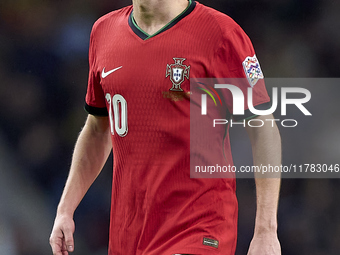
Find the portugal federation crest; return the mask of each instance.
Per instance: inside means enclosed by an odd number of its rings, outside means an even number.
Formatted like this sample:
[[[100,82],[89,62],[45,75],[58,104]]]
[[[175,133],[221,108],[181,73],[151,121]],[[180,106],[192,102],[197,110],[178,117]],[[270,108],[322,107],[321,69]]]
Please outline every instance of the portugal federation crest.
[[[175,64],[167,65],[166,76],[166,77],[170,76],[170,79],[172,83],[172,88],[169,89],[172,91],[184,91],[181,87],[181,85],[185,79],[185,78],[189,79],[190,66],[182,65],[185,60],[185,58],[173,58],[175,62]]]

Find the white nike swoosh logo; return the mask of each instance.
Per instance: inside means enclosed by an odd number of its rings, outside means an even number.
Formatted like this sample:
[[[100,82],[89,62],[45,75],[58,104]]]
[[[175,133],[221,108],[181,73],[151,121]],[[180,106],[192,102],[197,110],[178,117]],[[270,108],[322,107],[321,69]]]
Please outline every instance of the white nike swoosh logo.
[[[105,78],[109,75],[123,67],[124,66],[120,66],[120,67],[113,69],[107,72],[105,72],[105,67],[103,68],[102,73],[102,78]]]

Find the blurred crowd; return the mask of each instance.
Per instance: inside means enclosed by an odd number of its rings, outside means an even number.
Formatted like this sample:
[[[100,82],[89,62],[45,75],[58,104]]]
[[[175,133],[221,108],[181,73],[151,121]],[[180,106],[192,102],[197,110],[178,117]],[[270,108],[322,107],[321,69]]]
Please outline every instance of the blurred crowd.
[[[88,47],[91,28],[96,19],[108,12],[132,3],[126,0],[111,1],[107,0],[94,1],[86,0],[60,1],[44,0],[1,0],[0,5],[0,255],[40,255],[51,254],[48,241],[58,202],[68,173],[74,142],[87,116],[83,108],[88,76]],[[340,2],[331,0],[261,0],[257,1],[243,0],[206,0],[200,2],[226,13],[239,23],[252,40],[266,77],[339,77],[340,39]],[[279,232],[283,254],[334,255],[340,252],[340,198],[339,179],[283,179],[279,210]],[[111,158],[76,212],[75,254],[90,255],[101,255],[107,252],[109,210],[112,167]],[[292,138],[288,131],[283,131],[283,162],[307,163],[318,157],[332,163],[339,163],[340,148],[340,137],[337,126],[337,116],[321,115],[327,123],[322,131],[313,127],[297,130]],[[253,179],[238,180],[238,192],[240,203],[239,238],[236,255],[245,254],[252,235],[255,207],[255,188]],[[328,92],[324,101],[339,109],[338,96],[340,91],[340,87]],[[315,140],[313,147],[303,149],[303,144],[293,144],[302,135]],[[238,142],[232,151],[238,163],[237,153],[243,150],[242,145],[249,146],[237,132]],[[322,109],[324,104],[316,102],[315,109]]]

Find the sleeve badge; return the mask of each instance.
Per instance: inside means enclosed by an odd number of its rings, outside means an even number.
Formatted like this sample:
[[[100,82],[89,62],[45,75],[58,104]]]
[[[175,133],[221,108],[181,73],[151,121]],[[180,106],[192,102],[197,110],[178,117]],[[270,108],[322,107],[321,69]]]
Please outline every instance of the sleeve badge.
[[[258,81],[259,79],[263,79],[264,77],[263,73],[260,66],[259,62],[255,54],[253,57],[246,57],[242,64],[247,78],[251,87],[254,87]]]

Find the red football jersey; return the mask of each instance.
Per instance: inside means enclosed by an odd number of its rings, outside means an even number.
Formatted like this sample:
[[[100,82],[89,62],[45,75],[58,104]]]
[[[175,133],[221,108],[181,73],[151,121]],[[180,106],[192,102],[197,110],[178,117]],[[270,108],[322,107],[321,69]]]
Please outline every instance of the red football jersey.
[[[95,23],[91,35],[89,57],[90,67],[88,88],[85,108],[91,115],[110,116],[114,161],[109,248],[109,254],[140,255],[205,254],[234,254],[237,234],[237,201],[235,193],[235,179],[206,179],[190,178],[190,78],[219,77],[244,77],[250,79],[248,85],[241,89],[245,91],[252,81],[243,63],[247,58],[255,56],[251,42],[245,33],[230,17],[196,2],[190,2],[188,8],[155,35],[149,36],[140,29],[133,18],[133,7],[129,6],[105,15]],[[258,83],[254,88],[254,106],[270,101],[263,83]],[[220,135],[225,141],[225,150],[231,159],[231,154],[228,136],[224,132]],[[224,98],[228,103],[231,99]]]

